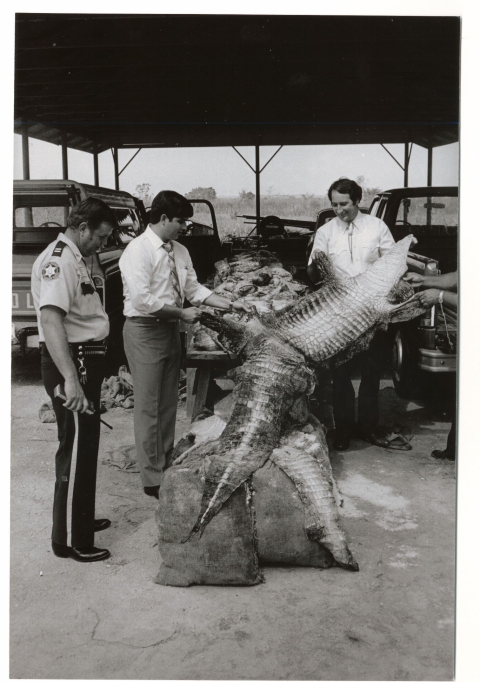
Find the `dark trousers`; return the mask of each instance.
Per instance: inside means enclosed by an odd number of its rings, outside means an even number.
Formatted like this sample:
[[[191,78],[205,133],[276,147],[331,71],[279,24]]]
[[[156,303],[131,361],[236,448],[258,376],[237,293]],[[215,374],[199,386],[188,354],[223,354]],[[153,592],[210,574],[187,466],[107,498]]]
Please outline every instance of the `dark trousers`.
[[[144,487],[151,487],[160,485],[166,464],[173,450],[174,442],[181,354],[179,323],[155,318],[134,318],[126,318],[123,332],[125,349],[133,381],[134,393],[134,433],[137,458],[140,469],[141,480]]]
[[[97,462],[100,433],[100,393],[105,371],[105,356],[93,356],[84,360],[87,371],[87,382],[82,386],[86,397],[95,405],[95,413],[91,415],[75,413],[65,408],[60,400],[54,397],[54,388],[59,384],[63,384],[64,380],[45,347],[42,351],[41,366],[42,376],[46,391],[51,399],[56,416],[59,445],[55,459],[55,481],[53,515],[52,542],[62,545],[69,545],[80,548],[94,546],[94,526]]]
[[[446,450],[449,455],[455,456],[456,452],[456,410],[453,416],[451,428],[447,438],[447,443]]]
[[[388,341],[387,333],[381,331],[377,331],[368,349],[340,366],[333,371],[333,412],[336,431],[351,434],[355,425],[355,393],[351,378],[353,366],[359,366],[361,371],[361,380],[358,398],[358,425],[359,429],[368,433],[372,432],[378,423],[378,396],[381,376],[383,371]]]

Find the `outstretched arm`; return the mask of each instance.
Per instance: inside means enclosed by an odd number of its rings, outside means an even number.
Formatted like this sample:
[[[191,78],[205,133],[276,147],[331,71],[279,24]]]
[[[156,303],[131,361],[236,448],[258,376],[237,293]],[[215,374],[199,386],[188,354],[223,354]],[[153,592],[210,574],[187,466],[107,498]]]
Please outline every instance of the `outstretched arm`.
[[[435,275],[427,276],[416,273],[410,272],[405,275],[404,279],[411,284],[414,288],[421,287],[432,289],[437,289],[456,292],[458,284],[458,273],[456,272],[447,273],[443,275]]]
[[[443,303],[448,307],[456,310],[458,306],[458,297],[457,293],[449,291],[430,288],[417,294],[418,300],[423,304],[430,306],[432,306],[439,303],[441,295],[443,294],[442,299]]]
[[[203,301],[203,304],[216,308],[224,310],[228,310],[232,308],[237,311],[244,311],[248,312],[252,310],[252,305],[248,301],[244,301],[240,299],[232,302],[227,298],[214,293],[213,292],[210,296]]]

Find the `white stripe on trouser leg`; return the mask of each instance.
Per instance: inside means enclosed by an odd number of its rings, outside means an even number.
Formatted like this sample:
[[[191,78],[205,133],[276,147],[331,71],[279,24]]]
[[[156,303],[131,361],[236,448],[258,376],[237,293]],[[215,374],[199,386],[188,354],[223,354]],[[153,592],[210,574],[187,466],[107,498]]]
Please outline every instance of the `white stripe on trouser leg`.
[[[75,430],[75,435],[72,450],[70,471],[69,478],[68,488],[67,505],[66,509],[67,513],[67,545],[72,546],[72,509],[73,493],[76,469],[78,448],[79,424],[78,412],[73,411]]]

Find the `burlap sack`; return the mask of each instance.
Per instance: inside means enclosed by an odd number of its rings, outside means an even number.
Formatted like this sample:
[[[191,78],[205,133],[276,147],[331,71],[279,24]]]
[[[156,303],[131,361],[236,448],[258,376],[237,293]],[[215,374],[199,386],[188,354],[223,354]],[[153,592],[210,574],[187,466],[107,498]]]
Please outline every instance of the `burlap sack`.
[[[259,560],[261,564],[282,564],[328,568],[334,563],[331,553],[325,548],[307,538],[304,528],[305,518],[305,509],[299,497],[294,484],[288,476],[269,459],[264,466],[256,471],[252,478],[254,492],[253,497],[258,545]]]
[[[155,581],[161,585],[186,586],[197,584],[222,585],[253,585],[263,581],[258,566],[253,512],[249,484],[243,484],[235,491],[219,513],[211,520],[201,537],[195,536],[185,542],[198,517],[203,490],[203,481],[200,474],[201,462],[196,461],[169,468],[166,472],[160,490],[159,504],[156,516],[159,533],[159,547],[162,563]]]

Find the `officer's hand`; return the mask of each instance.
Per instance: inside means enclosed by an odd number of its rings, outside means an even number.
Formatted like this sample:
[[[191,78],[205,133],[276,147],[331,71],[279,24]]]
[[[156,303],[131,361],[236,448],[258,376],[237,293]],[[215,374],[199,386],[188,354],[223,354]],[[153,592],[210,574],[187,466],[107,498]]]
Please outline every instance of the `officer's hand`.
[[[241,311],[250,312],[253,310],[253,305],[248,301],[238,299],[232,303],[232,308],[235,310]]]
[[[191,324],[197,321],[201,317],[202,311],[195,307],[191,307],[184,310],[183,308],[181,318],[185,323]]]
[[[76,412],[84,412],[88,409],[89,405],[88,401],[81,387],[79,380],[76,378],[65,378],[65,390],[66,400],[64,404],[66,408]]]
[[[416,273],[412,272],[408,272],[404,277],[403,279],[411,284],[414,288],[418,287],[422,284],[423,284],[425,278],[423,275]]]
[[[417,294],[418,299],[423,305],[432,306],[439,302],[440,290],[436,289],[428,289]]]

